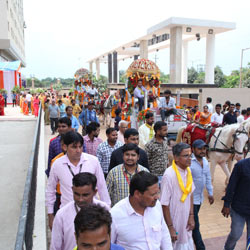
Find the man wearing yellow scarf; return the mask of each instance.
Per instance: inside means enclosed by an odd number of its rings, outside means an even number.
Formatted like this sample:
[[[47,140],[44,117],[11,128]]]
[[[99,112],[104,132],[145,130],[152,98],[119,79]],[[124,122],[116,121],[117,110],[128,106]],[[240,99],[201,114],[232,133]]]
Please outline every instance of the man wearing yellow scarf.
[[[191,160],[191,149],[189,145],[185,143],[177,143],[173,148],[173,153],[174,159],[171,166],[165,172],[162,179],[161,186],[161,196],[160,200],[162,205],[165,221],[168,226],[171,237],[173,244],[173,250],[195,250],[192,237],[192,231],[194,228],[193,197],[193,192],[195,188],[193,182],[191,171],[189,167]]]
[[[154,129],[154,116],[152,112],[148,112],[145,116],[146,121],[145,124],[144,124],[140,126],[138,131],[139,133],[139,145],[143,150],[145,147],[146,143],[147,143],[153,139],[155,134]]]

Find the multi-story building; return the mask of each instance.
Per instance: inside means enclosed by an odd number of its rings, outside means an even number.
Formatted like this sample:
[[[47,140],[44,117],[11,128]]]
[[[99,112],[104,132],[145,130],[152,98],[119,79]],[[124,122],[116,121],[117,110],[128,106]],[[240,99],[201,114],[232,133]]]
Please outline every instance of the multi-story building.
[[[23,67],[26,65],[25,58],[25,36],[24,31],[25,25],[23,13],[23,0],[0,0],[0,61],[11,61],[20,60]]]

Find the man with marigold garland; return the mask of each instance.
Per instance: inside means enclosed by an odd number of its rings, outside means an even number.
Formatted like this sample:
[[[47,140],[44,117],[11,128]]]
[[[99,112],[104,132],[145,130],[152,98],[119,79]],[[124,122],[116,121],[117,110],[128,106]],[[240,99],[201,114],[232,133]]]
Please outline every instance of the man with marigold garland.
[[[189,145],[185,143],[178,143],[173,147],[173,151],[174,159],[171,167],[167,168],[163,176],[161,184],[161,196],[160,200],[162,205],[163,210],[164,218],[169,229],[170,234],[173,245],[173,250],[183,250],[185,249],[194,250],[194,245],[192,237],[192,231],[195,225],[194,221],[193,202],[193,192],[195,188],[193,182],[191,171],[189,167],[188,167],[191,163],[191,149]]]

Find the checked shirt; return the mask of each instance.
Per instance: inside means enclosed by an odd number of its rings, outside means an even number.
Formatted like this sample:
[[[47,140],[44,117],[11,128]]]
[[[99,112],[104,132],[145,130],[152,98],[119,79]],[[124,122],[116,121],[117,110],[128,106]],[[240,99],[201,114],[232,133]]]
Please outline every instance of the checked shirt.
[[[111,201],[112,206],[116,204],[119,201],[129,196],[129,184],[134,174],[143,171],[149,172],[148,169],[147,169],[140,165],[138,165],[137,170],[132,174],[128,173],[128,172],[124,167],[122,163],[111,170],[108,175],[106,181],[107,186]]]
[[[117,141],[114,147],[112,147],[107,143],[109,142],[105,141],[98,146],[96,155],[105,174],[108,173],[108,170],[110,162],[111,155],[113,151],[122,146],[122,143],[119,141]]]

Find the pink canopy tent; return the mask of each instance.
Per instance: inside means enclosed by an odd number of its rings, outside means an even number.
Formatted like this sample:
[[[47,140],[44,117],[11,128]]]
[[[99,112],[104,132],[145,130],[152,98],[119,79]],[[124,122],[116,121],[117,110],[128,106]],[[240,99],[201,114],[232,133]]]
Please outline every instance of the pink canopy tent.
[[[19,61],[16,61],[12,62],[0,62],[0,89],[5,89],[7,90],[8,100],[7,98],[7,103],[10,104],[12,103],[12,95],[11,90],[12,90],[14,86],[19,86],[20,88],[22,87],[21,74],[19,71],[21,64],[21,62]]]

